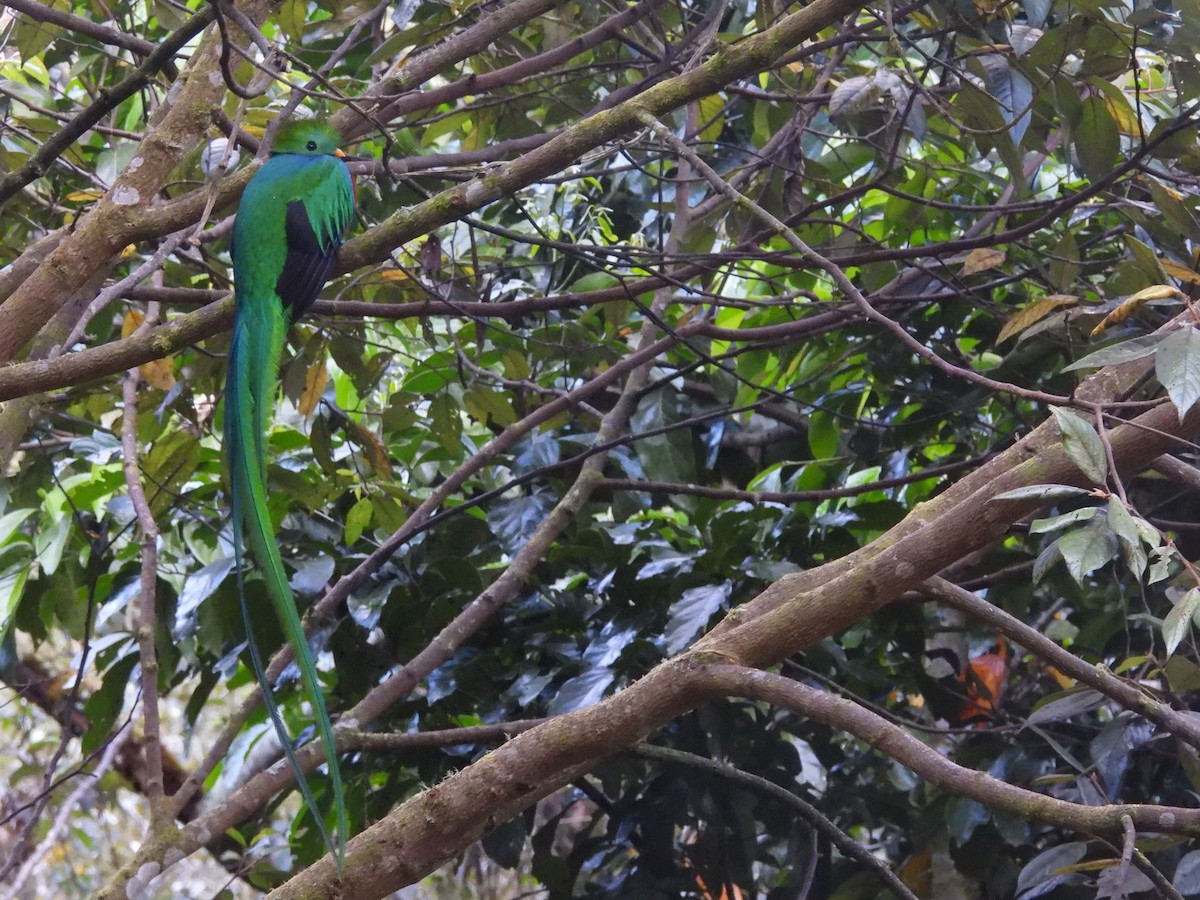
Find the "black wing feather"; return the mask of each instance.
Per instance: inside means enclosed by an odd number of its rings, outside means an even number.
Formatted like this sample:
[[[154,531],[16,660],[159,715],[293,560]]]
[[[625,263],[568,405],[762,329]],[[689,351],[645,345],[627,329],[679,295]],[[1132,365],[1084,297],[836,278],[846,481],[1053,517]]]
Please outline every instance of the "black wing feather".
[[[276,290],[290,316],[291,321],[295,322],[307,312],[333,273],[337,255],[337,241],[329,241],[325,247],[313,228],[303,201],[296,200],[288,202],[285,223],[288,250],[284,267],[277,281]]]

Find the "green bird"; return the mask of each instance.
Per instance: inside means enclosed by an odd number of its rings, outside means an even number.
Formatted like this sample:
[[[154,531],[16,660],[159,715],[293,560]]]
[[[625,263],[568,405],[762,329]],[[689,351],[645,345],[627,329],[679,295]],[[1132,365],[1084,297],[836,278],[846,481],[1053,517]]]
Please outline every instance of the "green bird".
[[[341,136],[328,124],[304,119],[280,129],[271,157],[248,182],[238,209],[232,245],[236,313],[227,369],[224,426],[230,473],[233,538],[238,587],[252,663],[269,712],[305,800],[341,872],[344,859],[347,820],[342,780],[330,721],[311,652],[280,555],[268,507],[266,489],[266,436],[275,403],[282,346],[288,327],[308,310],[333,272],[337,251],[354,212],[355,186],[338,145]],[[244,540],[249,545],[264,576],[266,591],[294,656],[313,709],[332,784],[337,821],[337,842],[333,841],[317,808],[276,703],[253,635],[252,617],[243,579]]]

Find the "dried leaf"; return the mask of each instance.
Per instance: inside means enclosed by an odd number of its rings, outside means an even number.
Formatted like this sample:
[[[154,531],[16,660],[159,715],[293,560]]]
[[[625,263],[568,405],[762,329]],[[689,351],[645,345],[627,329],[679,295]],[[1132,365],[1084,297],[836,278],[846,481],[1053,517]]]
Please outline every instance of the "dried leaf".
[[[126,314],[123,320],[122,327],[122,338],[129,338],[136,332],[144,320],[144,316],[140,311],[131,309]]]
[[[141,376],[149,385],[160,390],[168,391],[176,385],[172,361],[169,357],[148,362],[139,366],[139,372]]]
[[[165,391],[170,390],[176,383],[173,368],[173,363],[170,357],[150,361],[139,366],[139,372],[144,380],[153,387]],[[126,313],[122,323],[122,338],[128,338],[134,334],[144,321],[144,316],[140,311],[132,309]]]
[[[1182,296],[1182,292],[1177,287],[1159,284],[1147,287],[1131,295],[1107,315],[1091,332],[1092,337],[1098,336],[1111,326],[1122,322],[1148,302],[1173,296]]]
[[[299,399],[298,406],[299,411],[304,418],[310,417],[317,407],[328,383],[328,372],[323,359],[319,360],[306,370],[303,390]]]
[[[976,248],[968,254],[960,273],[964,277],[992,268],[1003,263],[1006,259],[1004,252],[993,248]]]
[[[1182,282],[1192,284],[1200,284],[1200,274],[1189,267],[1164,257],[1160,257],[1159,262],[1166,273],[1172,277]]]
[[[1053,294],[1042,298],[1017,312],[1006,321],[996,341],[997,345],[1017,335],[1032,325],[1046,317],[1057,308],[1077,303],[1079,298],[1075,295],[1059,294]]]

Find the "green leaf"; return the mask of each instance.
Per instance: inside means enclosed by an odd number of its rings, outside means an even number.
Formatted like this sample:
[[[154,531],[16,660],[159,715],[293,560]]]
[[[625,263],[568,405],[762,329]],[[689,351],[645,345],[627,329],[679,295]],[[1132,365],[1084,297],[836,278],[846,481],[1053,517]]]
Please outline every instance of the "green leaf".
[[[1083,101],[1072,134],[1072,146],[1081,170],[1093,181],[1110,174],[1117,160],[1120,148],[1120,140],[1117,125],[1105,100],[1102,96],[1093,95]]]
[[[23,523],[35,510],[31,508],[21,508],[0,516],[0,545],[7,544]],[[21,534],[18,539],[24,540],[25,536]]]
[[[277,21],[290,40],[296,43],[301,43],[308,14],[308,0],[283,0],[277,15]]]
[[[1048,265],[1048,280],[1052,289],[1062,292],[1068,292],[1070,287],[1081,270],[1079,249],[1072,231],[1066,230],[1051,253],[1051,259]]]
[[[53,574],[57,569],[59,564],[70,533],[73,520],[71,516],[64,516],[56,522],[40,530],[35,537],[34,544],[37,562],[42,571],[47,574]]]
[[[1090,481],[1097,484],[1104,484],[1107,476],[1107,458],[1102,440],[1094,428],[1089,422],[1070,410],[1055,406],[1052,410],[1062,432],[1064,449],[1069,457]]]
[[[1158,333],[1136,337],[1102,348],[1063,368],[1064,373],[1069,371],[1118,365],[1137,360],[1153,354],[1166,335]]]
[[[370,499],[364,497],[356,502],[347,515],[344,530],[344,538],[347,546],[353,545],[359,538],[372,519],[373,511],[373,505]]]
[[[83,753],[90,753],[97,749],[107,740],[124,704],[125,693],[129,683],[130,676],[139,658],[137,652],[131,652],[116,662],[105,672],[101,688],[93,692],[84,706],[84,712],[89,726],[82,738]]]
[[[1038,484],[1015,489],[1001,493],[991,498],[989,502],[1002,501],[1021,501],[1038,500],[1047,502],[1087,495],[1087,491],[1081,488],[1069,485],[1055,484]]]
[[[1173,332],[1162,341],[1158,348],[1155,361],[1157,377],[1177,409],[1181,421],[1200,397],[1200,331],[1189,325]]]
[[[1155,207],[1170,227],[1182,237],[1194,241],[1200,233],[1196,220],[1184,202],[1155,179],[1149,177],[1147,181]]]
[[[1019,147],[1032,118],[1031,106],[1034,96],[1033,85],[1023,73],[1014,67],[1003,54],[993,53],[982,56],[981,61],[985,73],[988,91],[997,102],[1002,116],[1008,127],[1008,132],[1015,148]]]
[[[1140,579],[1147,565],[1147,557],[1136,522],[1116,495],[1111,495],[1108,502],[1107,513],[1108,524],[1120,543],[1123,558],[1131,571]]]
[[[726,101],[720,94],[713,94],[702,98],[698,101],[699,113],[699,123],[704,126],[698,135],[700,141],[711,142],[718,140],[724,128],[724,118],[723,111]]]
[[[1031,576],[1034,585],[1038,585],[1054,565],[1063,559],[1059,549],[1057,540],[1044,549],[1035,560]]]
[[[1128,234],[1123,236],[1123,240],[1137,266],[1138,271],[1145,277],[1147,285],[1169,283],[1170,280],[1163,268],[1159,255],[1150,247],[1142,241]],[[1146,285],[1138,285],[1142,287]]]
[[[672,606],[669,619],[663,635],[663,640],[667,654],[673,655],[681,651],[707,624],[712,615],[729,599],[732,591],[732,582],[727,581],[718,585],[704,585],[686,590]]]
[[[834,418],[828,414],[819,410],[813,412],[808,421],[808,442],[814,459],[828,459],[836,456],[840,447],[841,437],[841,430]]]
[[[1174,551],[1170,546],[1156,548],[1150,552],[1150,571],[1147,580],[1147,584],[1154,584],[1169,577],[1171,570],[1171,563],[1174,557]]]
[[[486,424],[490,423],[500,427],[504,427],[516,421],[517,417],[510,401],[504,393],[487,387],[481,384],[475,384],[467,391],[462,401],[467,413],[480,422]]]
[[[1196,614],[1200,609],[1200,588],[1192,588],[1178,601],[1162,622],[1162,633],[1168,656],[1172,655],[1184,638],[1190,632],[1193,620]]]
[[[30,569],[28,561],[22,561],[9,566],[0,573],[0,645],[4,642],[20,602]]]
[[[459,442],[463,427],[459,409],[453,398],[447,394],[440,394],[430,402],[429,411],[431,418],[432,429],[439,441],[446,450],[453,453],[459,449]]]
[[[1070,525],[1090,520],[1100,513],[1096,507],[1085,507],[1063,514],[1048,518],[1034,520],[1030,525],[1029,530],[1031,534],[1047,533],[1062,529]]]
[[[1098,708],[1104,701],[1104,696],[1094,689],[1086,688],[1073,688],[1040,700],[1026,722],[1031,725],[1036,725],[1066,720]]]
[[[1089,525],[1070,531],[1057,541],[1057,546],[1070,573],[1077,583],[1082,584],[1087,575],[1103,566],[1114,557],[1118,549],[1116,539],[1108,528],[1097,520],[1093,520]]]

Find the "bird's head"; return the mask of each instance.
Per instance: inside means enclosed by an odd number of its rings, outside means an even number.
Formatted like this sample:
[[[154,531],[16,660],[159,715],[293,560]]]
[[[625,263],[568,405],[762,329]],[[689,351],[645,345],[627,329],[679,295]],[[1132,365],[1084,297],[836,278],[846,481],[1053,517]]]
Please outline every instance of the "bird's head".
[[[279,130],[273,149],[273,154],[294,154],[310,156],[330,155],[345,156],[338,147],[342,137],[334,128],[322,121],[307,119],[291,121]]]

